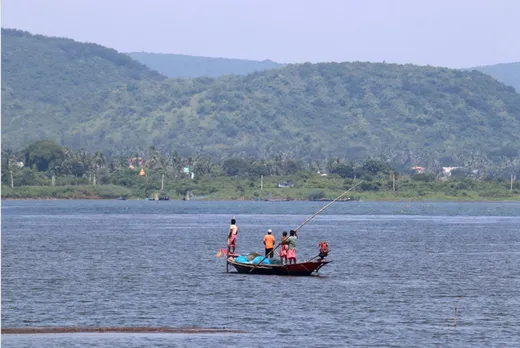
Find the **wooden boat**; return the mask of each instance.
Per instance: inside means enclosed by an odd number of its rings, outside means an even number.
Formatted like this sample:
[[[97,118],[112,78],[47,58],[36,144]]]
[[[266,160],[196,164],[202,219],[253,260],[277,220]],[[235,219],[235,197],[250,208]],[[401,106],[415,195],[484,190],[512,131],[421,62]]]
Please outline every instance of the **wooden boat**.
[[[322,267],[331,262],[325,259],[328,254],[328,243],[324,242],[318,244],[320,253],[315,257],[306,261],[293,264],[264,263],[265,257],[259,259],[257,263],[249,262],[262,255],[256,253],[252,253],[247,256],[245,255],[231,254],[223,247],[216,255],[217,259],[222,255],[226,255],[226,272],[229,272],[229,265],[231,265],[236,269],[238,273],[251,274],[276,275],[297,276],[310,276],[319,271]],[[340,199],[364,181],[360,181],[310,217],[294,230],[291,230],[291,236],[293,231],[296,232],[313,218],[319,214],[332,204]],[[249,261],[237,262],[236,260],[243,256]],[[282,243],[273,249],[276,250]]]
[[[325,259],[319,260],[313,260],[292,264],[258,264],[236,262],[234,256],[229,256],[227,259],[227,266],[231,265],[236,269],[238,273],[251,274],[274,275],[297,276],[310,276],[319,271],[322,267],[331,262]]]
[[[167,195],[160,195],[156,194],[154,198],[150,197],[145,198],[145,200],[150,201],[169,201],[170,199],[171,198]]]

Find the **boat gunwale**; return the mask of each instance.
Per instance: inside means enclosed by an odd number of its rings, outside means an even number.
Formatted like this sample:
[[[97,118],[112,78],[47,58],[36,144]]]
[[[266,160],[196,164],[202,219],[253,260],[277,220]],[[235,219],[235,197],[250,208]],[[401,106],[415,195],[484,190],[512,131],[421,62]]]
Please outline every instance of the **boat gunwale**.
[[[228,263],[232,265],[237,265],[243,267],[254,269],[265,269],[267,270],[275,268],[282,269],[290,270],[293,266],[302,266],[308,264],[318,264],[318,269],[333,261],[327,260],[322,260],[314,261],[310,260],[293,264],[260,264],[246,263],[238,262],[234,261],[233,257],[229,257],[227,260]]]

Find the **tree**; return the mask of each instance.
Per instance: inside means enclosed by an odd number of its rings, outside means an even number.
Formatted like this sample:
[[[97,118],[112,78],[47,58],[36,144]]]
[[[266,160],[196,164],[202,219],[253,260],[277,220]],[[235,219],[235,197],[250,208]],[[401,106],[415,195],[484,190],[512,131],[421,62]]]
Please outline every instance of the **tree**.
[[[47,140],[44,140],[33,143],[26,148],[24,152],[25,156],[25,161],[26,165],[30,167],[35,166],[40,171],[46,171],[50,169],[59,168],[63,162],[65,158],[65,153],[62,147],[61,147],[52,141]]]
[[[247,174],[249,172],[250,164],[249,162],[241,158],[233,157],[234,158],[229,158],[224,161],[223,166],[222,164],[224,174],[230,176],[234,176]]]
[[[2,178],[2,182],[8,184],[12,187],[14,187],[14,183],[13,178],[20,169],[16,162],[19,162],[18,158],[19,156],[17,153],[8,148],[6,149],[2,149],[2,173],[1,171]]]
[[[284,162],[283,167],[285,176],[286,175],[292,175],[299,171],[303,169],[303,165],[302,161],[296,160],[288,159]]]
[[[415,181],[427,182],[431,182],[435,181],[435,178],[432,174],[428,173],[419,173],[411,176],[411,179]]]
[[[213,169],[213,165],[210,158],[205,156],[196,156],[193,167],[192,171],[197,177],[211,173],[212,169]]]
[[[350,162],[348,163],[342,163],[332,167],[330,170],[331,173],[340,175],[343,178],[353,178],[355,173],[355,170],[354,163]]]

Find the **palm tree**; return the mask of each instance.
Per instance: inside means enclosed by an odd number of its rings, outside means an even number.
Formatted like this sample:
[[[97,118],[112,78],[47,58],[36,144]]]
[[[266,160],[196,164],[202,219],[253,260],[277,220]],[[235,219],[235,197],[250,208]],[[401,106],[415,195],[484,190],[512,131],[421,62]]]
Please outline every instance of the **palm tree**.
[[[99,152],[95,152],[93,160],[94,160],[94,164],[97,169],[100,169],[105,167],[107,162],[107,160],[104,154],[104,153],[97,151]]]
[[[151,169],[155,169],[158,164],[160,155],[156,148],[153,146],[152,146],[148,149],[147,154],[146,163],[147,167]]]
[[[211,173],[212,169],[213,169],[213,165],[210,158],[205,156],[197,155],[194,160],[193,163],[193,167],[192,171],[197,177],[200,176]]]
[[[175,151],[169,156],[170,158],[170,164],[172,168],[174,174],[174,178],[177,178],[180,173],[181,173],[182,167],[182,157]]]
[[[19,168],[16,164],[17,160],[17,155],[13,150],[8,148],[9,149],[2,149],[2,159],[5,159],[5,163],[3,160],[2,167],[2,175],[4,175],[3,171],[5,166],[6,173],[9,173],[9,179],[11,188],[14,188],[13,172],[17,170]]]

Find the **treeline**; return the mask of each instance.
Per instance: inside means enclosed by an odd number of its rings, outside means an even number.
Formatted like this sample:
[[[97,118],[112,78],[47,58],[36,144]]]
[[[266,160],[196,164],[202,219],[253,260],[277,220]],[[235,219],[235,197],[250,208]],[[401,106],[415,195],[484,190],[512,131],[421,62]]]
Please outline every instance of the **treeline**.
[[[482,177],[476,172],[462,168],[453,170],[450,177],[431,172],[417,173],[413,170],[397,170],[388,162],[381,159],[367,159],[361,162],[347,161],[335,158],[323,162],[313,161],[307,162],[278,155],[271,159],[233,157],[217,160],[201,155],[183,157],[176,152],[162,153],[152,146],[141,153],[108,157],[101,152],[75,151],[47,140],[33,143],[21,152],[2,149],[2,197],[114,198],[120,196],[145,198],[159,193],[173,197],[210,197],[218,199],[306,199],[317,200],[330,198],[359,180],[364,180],[358,192],[381,195],[390,194],[399,194],[402,198],[448,196],[472,197],[471,191],[477,192],[480,198],[497,198],[520,193],[520,184],[503,177]]]
[[[2,183],[10,185],[11,173],[18,186],[49,185],[54,176],[54,185],[79,184],[113,184],[126,186],[131,183],[126,179],[138,176],[153,177],[165,177],[170,179],[197,178],[205,175],[235,177],[288,176],[303,172],[336,174],[343,178],[357,178],[369,180],[382,175],[399,174],[390,164],[380,160],[369,159],[361,163],[332,159],[323,162],[315,161],[306,162],[281,155],[277,155],[270,159],[231,157],[216,161],[207,155],[182,156],[175,152],[160,153],[153,145],[145,151],[131,154],[108,157],[102,152],[74,151],[67,147],[63,147],[49,140],[34,142],[24,150],[17,152],[7,149],[2,149]]]

